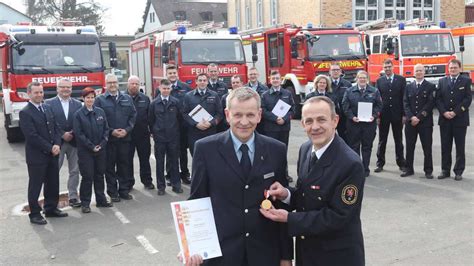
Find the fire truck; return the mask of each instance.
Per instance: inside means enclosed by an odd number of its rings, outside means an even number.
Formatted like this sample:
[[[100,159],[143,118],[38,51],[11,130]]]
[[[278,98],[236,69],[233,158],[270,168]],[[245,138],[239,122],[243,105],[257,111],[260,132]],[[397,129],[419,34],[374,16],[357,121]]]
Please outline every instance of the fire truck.
[[[362,36],[358,31],[352,28],[314,28],[310,25],[304,28],[293,25],[281,25],[272,27],[241,32],[247,58],[251,58],[248,64],[253,65],[259,70],[262,82],[269,83],[271,71],[277,70],[281,73],[283,81],[282,86],[292,92],[296,106],[295,117],[300,117],[301,109],[305,96],[313,90],[313,79],[320,74],[328,75],[330,64],[334,62],[339,62],[343,70],[345,79],[354,82],[356,74],[359,70],[366,70],[366,52],[363,45]]]
[[[463,64],[463,72],[467,74],[474,80],[474,23],[454,28],[451,31],[453,35],[454,41],[456,48],[456,54],[457,58],[461,60]]]
[[[241,39],[236,28],[220,29],[189,30],[184,26],[177,25],[176,29],[166,30],[150,34],[139,38],[131,42],[131,68],[133,74],[139,76],[144,84],[141,89],[148,95],[154,97],[155,90],[159,85],[160,80],[166,77],[166,71],[167,65],[172,64],[177,66],[179,79],[194,88],[196,75],[200,73],[207,73],[207,66],[212,63],[218,64],[219,78],[230,86],[230,78],[237,74],[241,76],[244,82],[247,80],[247,68]]]
[[[22,141],[24,137],[19,127],[19,113],[29,100],[26,89],[28,83],[35,81],[43,83],[45,99],[56,96],[56,80],[62,77],[69,78],[73,84],[72,97],[80,97],[81,90],[86,87],[96,88],[97,92],[102,92],[104,85],[104,67],[99,38],[94,26],[76,26],[77,22],[56,23],[52,26],[35,26],[30,23],[22,23],[18,25],[0,25],[0,67],[1,71],[0,80],[3,96],[2,102],[5,119],[5,126],[8,142]],[[112,45],[111,55],[115,54],[115,46]]]
[[[358,29],[362,31],[366,34],[366,44],[370,52],[368,59],[368,70],[371,82],[375,82],[383,72],[383,61],[388,58],[392,59],[394,66],[394,72],[405,77],[409,83],[414,79],[414,66],[419,63],[424,64],[426,72],[425,78],[432,83],[437,84],[439,79],[445,76],[448,72],[447,66],[449,61],[455,57],[455,53],[453,40],[450,29],[446,29],[446,23],[441,21],[439,27],[430,22],[423,19],[417,19],[404,22],[397,22],[394,18],[382,19],[359,26]]]

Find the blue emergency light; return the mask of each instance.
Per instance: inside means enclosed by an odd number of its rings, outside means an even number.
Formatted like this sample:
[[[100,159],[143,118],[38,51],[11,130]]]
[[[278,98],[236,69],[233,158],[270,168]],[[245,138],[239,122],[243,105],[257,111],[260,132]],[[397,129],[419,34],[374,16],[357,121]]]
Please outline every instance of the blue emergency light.
[[[446,24],[447,25],[445,21],[440,21],[440,28],[446,28]]]
[[[403,23],[399,23],[398,27],[399,25],[398,29],[399,27],[399,30],[404,30],[405,28],[405,24]]]
[[[179,26],[177,29],[177,33],[181,35],[187,34],[186,33],[186,27],[182,26]]]
[[[307,28],[310,29],[314,28],[313,27],[313,24],[311,22],[307,24]]]
[[[10,32],[29,32],[29,28],[24,27],[26,28],[12,28],[11,27]]]
[[[230,27],[229,29],[229,33],[232,34],[238,34],[238,28],[236,27]]]

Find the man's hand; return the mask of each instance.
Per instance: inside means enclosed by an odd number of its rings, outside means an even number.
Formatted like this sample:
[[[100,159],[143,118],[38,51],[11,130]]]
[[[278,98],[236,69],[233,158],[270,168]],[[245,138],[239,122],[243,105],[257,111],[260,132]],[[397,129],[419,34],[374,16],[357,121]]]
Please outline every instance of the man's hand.
[[[73,131],[68,131],[70,132],[65,132],[62,137],[63,140],[67,142],[70,142],[74,137],[74,136],[72,132]]]
[[[101,150],[101,146],[100,145],[96,145],[93,150],[95,152],[99,152]]]
[[[443,115],[446,119],[450,119],[454,118],[455,114],[456,115],[455,113],[451,111],[446,111],[448,112],[444,112]]]
[[[283,125],[285,122],[283,118],[282,117],[278,117],[276,121],[277,124],[279,125]]]
[[[352,118],[353,122],[358,123],[359,123],[359,118],[358,117],[354,117]]]
[[[290,260],[280,260],[280,266],[292,266],[292,261]]]
[[[111,134],[113,134],[111,135],[117,138],[120,138],[121,133],[120,135],[120,129],[114,129]]]
[[[416,126],[420,121],[420,119],[418,117],[414,116],[412,116],[410,120],[411,121],[411,125],[414,126]]]
[[[58,145],[53,145],[52,148],[51,152],[53,156],[55,156],[59,155],[60,151],[60,146]]]
[[[193,255],[187,259],[185,266],[197,266],[202,264],[203,262],[203,260],[201,256],[199,255]],[[181,252],[179,253],[178,253],[177,257],[180,262],[183,263],[183,257]]]
[[[371,122],[373,122],[375,118],[372,116],[369,118],[370,123]],[[378,123],[380,123],[379,121]]]
[[[272,196],[273,201],[274,200],[278,200],[282,201],[288,197],[288,190],[278,182],[274,182],[270,187],[268,191],[269,196]]]
[[[203,131],[207,129],[209,127],[206,127],[205,122],[205,120],[204,120],[200,122],[195,126],[198,128],[198,129]]]
[[[288,211],[287,211],[283,209],[276,209],[272,208],[267,210],[260,208],[260,211],[262,215],[268,219],[273,220],[271,221],[286,223],[288,219]]]

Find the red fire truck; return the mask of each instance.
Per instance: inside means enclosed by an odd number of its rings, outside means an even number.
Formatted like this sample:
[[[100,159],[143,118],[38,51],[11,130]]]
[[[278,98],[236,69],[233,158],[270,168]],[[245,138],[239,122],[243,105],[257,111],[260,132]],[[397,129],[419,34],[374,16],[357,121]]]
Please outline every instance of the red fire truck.
[[[461,60],[463,64],[463,72],[469,74],[470,78],[474,80],[474,23],[472,23],[457,27],[452,29],[452,32],[457,53],[456,54],[457,58]]]
[[[394,72],[407,78],[407,82],[414,80],[414,66],[419,63],[425,66],[426,73],[425,77],[429,81],[437,84],[439,79],[445,76],[448,72],[447,65],[449,61],[455,57],[455,53],[453,39],[450,30],[446,28],[446,24],[442,21],[439,27],[430,22],[422,19],[417,19],[404,22],[398,22],[393,19],[382,19],[359,26],[358,29],[367,34],[367,46],[370,47],[369,63],[368,68],[371,82],[375,82],[383,71],[383,61],[388,58],[392,58],[394,65]]]
[[[26,90],[27,84],[33,81],[37,81],[43,83],[45,99],[56,96],[56,80],[63,76],[69,78],[73,84],[73,97],[79,97],[82,89],[88,86],[94,88],[101,93],[104,86],[104,67],[99,39],[94,26],[74,26],[69,22],[65,23],[52,26],[34,26],[28,22],[21,25],[0,25],[0,80],[3,96],[2,102],[5,119],[5,126],[8,142],[15,142],[23,140],[23,135],[19,127],[19,112],[27,103],[29,99]],[[111,55],[115,54],[115,51],[111,50]]]
[[[237,32],[236,28],[223,29],[189,30],[183,26],[179,26],[174,29],[150,34],[139,38],[131,42],[131,64],[132,74],[139,76],[144,84],[144,92],[153,97],[160,80],[166,76],[166,68],[168,64],[175,64],[178,68],[178,75],[180,80],[190,85],[194,88],[196,75],[200,73],[207,73],[207,66],[212,63],[218,64],[219,78],[230,86],[230,80],[231,76],[238,74],[246,81],[247,77],[247,69],[241,39]]]
[[[358,70],[366,70],[366,63],[367,59],[362,40],[362,35],[352,28],[314,28],[310,25],[306,28],[299,27],[292,25],[284,25],[263,29],[259,29],[241,32],[247,58],[253,59],[247,64],[255,65],[262,75],[262,82],[269,83],[269,75],[272,70],[277,70],[281,73],[283,80],[282,86],[292,92],[296,105],[296,117],[300,116],[302,106],[305,96],[313,90],[313,79],[320,74],[328,74],[331,62],[339,62],[344,72],[344,77],[353,83]]]

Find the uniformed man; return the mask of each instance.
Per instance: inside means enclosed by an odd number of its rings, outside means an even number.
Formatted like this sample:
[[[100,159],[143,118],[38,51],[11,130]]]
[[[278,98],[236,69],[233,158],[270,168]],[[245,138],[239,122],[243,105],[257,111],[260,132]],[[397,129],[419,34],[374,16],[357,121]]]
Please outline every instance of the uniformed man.
[[[288,224],[288,235],[296,237],[296,265],[365,265],[364,244],[360,216],[365,179],[364,174],[364,169],[359,158],[342,139],[335,134],[338,120],[333,101],[324,96],[317,96],[306,101],[302,110],[302,126],[310,139],[300,147],[298,162],[298,180],[295,189],[289,188],[291,192],[276,181],[269,189],[270,195],[279,200],[287,203],[297,212],[289,212],[284,209],[260,209],[261,213],[267,218],[277,222]]]
[[[415,80],[406,87],[404,98],[404,111],[407,117],[405,128],[406,150],[406,166],[405,170],[401,175],[401,177],[409,176],[414,174],[414,166],[413,168],[415,146],[416,146],[417,137],[419,134],[424,156],[424,167],[425,177],[429,179],[433,178],[432,142],[433,124],[433,117],[432,112],[434,105],[434,99],[433,95],[436,89],[435,85],[429,82],[424,79],[425,69],[421,63],[414,66]]]
[[[101,108],[93,106],[96,97],[95,90],[90,87],[86,87],[82,92],[84,104],[74,115],[74,131],[76,135],[78,147],[79,167],[82,177],[80,188],[81,208],[83,213],[91,213],[90,205],[92,194],[92,186],[94,186],[95,198],[97,207],[113,207],[112,203],[107,201],[104,191],[104,175],[106,167],[106,147],[109,136],[109,129],[105,112]]]
[[[455,164],[453,169],[456,181],[460,181],[465,168],[465,141],[467,128],[470,124],[469,117],[469,109],[472,99],[471,88],[472,84],[472,80],[467,77],[460,75],[461,67],[461,62],[456,59],[452,59],[448,65],[449,71],[449,75],[439,80],[438,89],[436,96],[436,106],[440,113],[438,123],[440,127],[441,139],[441,143],[442,173],[437,177],[440,179],[449,178],[450,174],[452,161],[451,156],[452,146],[454,138],[456,149],[456,157]]]
[[[206,73],[197,74],[196,80],[197,88],[193,91],[187,93],[184,99],[183,112],[183,117],[188,127],[188,142],[191,153],[193,156],[195,142],[201,138],[215,134],[217,125],[222,121],[221,106],[220,98],[217,93],[207,88],[208,82],[208,77]],[[204,119],[198,122],[193,119],[200,112],[201,108],[207,112],[212,117],[210,120]]]
[[[181,182],[184,184],[190,184],[190,172],[188,168],[188,142],[187,138],[188,136],[186,123],[182,120],[180,120],[180,137],[179,150],[180,148],[179,157],[179,162]],[[178,79],[177,69],[175,65],[168,65],[166,71],[166,75],[167,79],[171,82],[171,95],[179,100],[181,110],[184,103],[184,98],[187,93],[192,90],[190,86],[186,83],[182,82]],[[169,173],[168,169],[170,168],[168,163],[166,163],[166,172]]]
[[[207,87],[209,89],[217,93],[221,99],[224,94],[228,93],[227,85],[223,82],[224,81],[219,80],[219,74],[218,67],[216,64],[212,63],[208,65],[208,69],[209,81]]]
[[[25,154],[29,178],[28,185],[28,203],[30,211],[29,218],[31,223],[43,225],[48,223],[41,214],[41,207],[38,203],[38,199],[43,185],[44,203],[44,213],[46,217],[65,217],[69,215],[57,208],[59,197],[59,171],[58,156],[60,153],[61,135],[50,106],[46,104],[42,104],[44,96],[43,87],[41,83],[37,82],[32,82],[27,85],[27,93],[30,99],[27,105],[19,112],[20,122],[20,127],[25,137]]]
[[[380,115],[379,130],[379,140],[377,152],[377,168],[373,171],[378,172],[382,172],[385,164],[385,152],[390,126],[392,127],[392,133],[395,144],[396,162],[402,172],[404,171],[405,161],[403,152],[402,133],[404,117],[405,117],[403,107],[403,97],[406,85],[406,81],[404,77],[393,73],[393,63],[390,59],[386,59],[383,64],[384,71],[385,75],[379,78],[375,84],[381,95],[383,103],[383,107]]]
[[[342,71],[340,64],[337,62],[333,62],[330,66],[330,70],[329,72],[332,85],[333,92],[335,95],[337,100],[336,107],[336,111],[339,117],[339,122],[337,126],[337,132],[340,137],[347,143],[346,130],[347,119],[342,108],[342,101],[345,93],[348,88],[352,87],[352,84],[348,81],[341,77]]]
[[[113,74],[106,74],[106,85],[107,89],[106,93],[97,97],[95,101],[95,106],[102,108],[105,112],[109,124],[110,132],[109,140],[106,151],[107,157],[107,163],[105,176],[107,184],[107,192],[113,202],[120,202],[121,199],[129,200],[133,198],[129,193],[129,153],[131,137],[131,132],[134,126],[136,118],[136,110],[134,106],[132,98],[128,95],[120,92],[118,88],[118,78]]]
[[[357,84],[346,91],[343,100],[343,109],[346,116],[348,118],[346,128],[346,136],[348,137],[349,145],[357,154],[362,155],[362,159],[366,177],[370,175],[369,165],[373,142],[375,138],[377,125],[375,120],[382,108],[382,100],[378,90],[368,84],[368,74],[364,71],[359,71],[356,76]],[[359,120],[358,108],[359,102],[366,102],[372,104],[372,115],[369,122]]]
[[[262,94],[262,108],[264,124],[264,134],[278,140],[284,143],[288,150],[289,136],[291,128],[291,120],[294,114],[294,108],[295,104],[291,92],[281,87],[281,74],[277,71],[272,71],[270,76],[272,88]],[[279,101],[283,102],[291,106],[289,110],[284,116],[277,116],[272,111]],[[294,180],[288,175],[289,183]]]
[[[59,168],[60,170],[66,157],[67,157],[69,175],[67,183],[69,201],[69,205],[73,207],[80,207],[81,205],[78,194],[79,178],[79,171],[77,150],[76,143],[76,139],[73,130],[73,117],[76,111],[80,109],[82,106],[81,102],[75,99],[71,98],[72,90],[72,82],[66,78],[60,78],[57,82],[57,96],[53,98],[46,100],[45,103],[50,105],[61,134],[61,151],[59,157]]]
[[[165,155],[170,165],[169,172],[173,192],[178,193],[183,193],[180,180],[178,159],[181,110],[181,106],[178,99],[170,95],[171,93],[171,82],[165,78],[160,81],[160,95],[154,99],[150,106],[149,113],[149,125],[152,131],[155,144],[156,172],[157,180],[158,195],[164,195],[166,185],[164,175],[164,171]]]
[[[125,94],[128,94],[132,99],[137,113],[135,125],[131,133],[131,138],[129,152],[129,170],[128,174],[129,182],[129,190],[133,189],[135,182],[133,161],[135,154],[135,150],[137,151],[139,159],[139,169],[140,179],[145,188],[150,190],[154,188],[151,172],[150,161],[149,163],[151,151],[150,134],[148,116],[148,111],[150,103],[149,97],[143,93],[139,91],[140,84],[140,80],[138,76],[133,75],[129,77]]]

